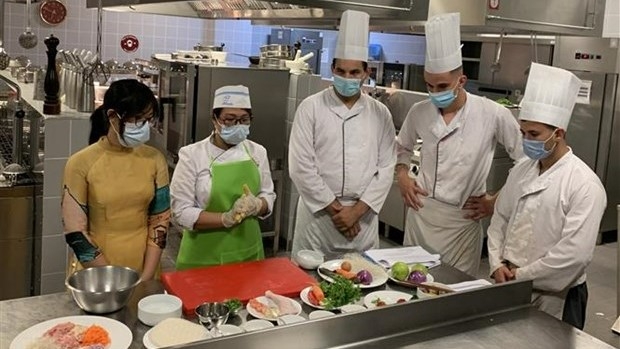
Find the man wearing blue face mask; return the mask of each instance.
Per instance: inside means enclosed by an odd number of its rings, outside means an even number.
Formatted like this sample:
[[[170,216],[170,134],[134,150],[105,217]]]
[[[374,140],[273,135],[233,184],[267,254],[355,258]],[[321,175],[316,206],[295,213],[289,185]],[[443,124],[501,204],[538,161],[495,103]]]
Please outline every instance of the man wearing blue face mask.
[[[381,209],[393,180],[393,168],[395,160],[395,132],[392,118],[387,107],[376,100],[361,93],[360,87],[368,75],[368,14],[357,11],[345,11],[342,16],[340,30],[332,67],[334,79],[333,86],[309,97],[301,102],[296,112],[289,144],[289,174],[300,195],[298,203],[292,250],[294,256],[301,249],[319,250],[329,258],[335,258],[352,251],[359,252],[378,247],[378,213]]]
[[[486,183],[497,143],[502,144],[512,159],[519,159],[522,155],[521,138],[517,122],[508,109],[490,100],[467,93],[464,88],[467,78],[463,75],[460,45],[460,20],[458,12],[430,18],[425,25],[427,46],[424,77],[429,94],[429,100],[417,103],[410,110],[398,135],[397,177],[403,200],[408,207],[406,219],[404,245],[419,245],[433,252],[439,253],[443,262],[471,275],[477,274],[481,256],[483,233],[480,219],[491,214],[495,197],[486,193]],[[422,139],[420,173],[415,179],[409,170],[412,154],[418,140]]]
[[[171,205],[174,218],[178,224],[185,228],[182,239],[176,264],[178,270],[210,265],[217,265],[236,262],[264,259],[262,239],[258,220],[268,217],[272,211],[275,195],[266,149],[262,146],[247,139],[253,117],[248,87],[239,85],[221,87],[215,91],[213,109],[214,132],[204,140],[181,148],[179,152],[179,160],[175,169],[171,183]]]
[[[587,299],[586,275],[585,270],[592,258],[602,216],[606,206],[606,193],[598,177],[587,165],[573,154],[566,142],[566,132],[581,83],[575,75],[563,69],[532,63],[519,116],[523,138],[523,149],[528,158],[521,160],[512,170],[499,196],[488,232],[488,242],[490,273],[497,283],[515,279],[532,279],[534,290],[531,302],[540,309],[578,328],[583,329]]]

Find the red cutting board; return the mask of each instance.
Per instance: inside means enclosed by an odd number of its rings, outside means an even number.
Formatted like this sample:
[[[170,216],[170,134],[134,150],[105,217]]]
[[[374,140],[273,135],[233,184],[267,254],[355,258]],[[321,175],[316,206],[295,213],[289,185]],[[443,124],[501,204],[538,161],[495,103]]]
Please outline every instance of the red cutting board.
[[[301,290],[317,282],[316,280],[291,262],[288,258],[279,257],[258,261],[229,264],[220,266],[204,267],[173,272],[163,273],[161,279],[165,289],[170,293],[182,299],[184,315],[193,316],[195,308],[204,302],[214,302],[232,298],[238,298],[245,304],[251,299],[263,295],[268,290],[281,295],[291,297],[298,297]]]

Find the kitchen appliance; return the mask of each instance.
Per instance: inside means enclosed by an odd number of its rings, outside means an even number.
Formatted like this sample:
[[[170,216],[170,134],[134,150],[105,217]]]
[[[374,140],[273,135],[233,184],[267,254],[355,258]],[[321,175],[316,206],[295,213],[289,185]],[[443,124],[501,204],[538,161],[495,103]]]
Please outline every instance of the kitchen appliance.
[[[196,268],[187,270],[164,273],[160,277],[165,288],[169,293],[181,298],[183,305],[183,311],[185,315],[192,315],[196,307],[205,302],[215,302],[235,298],[245,303],[253,298],[264,295],[265,291],[270,290],[277,294],[290,297],[297,297],[300,291],[309,285],[317,283],[317,281],[291,262],[289,258],[279,257],[257,261],[237,263],[218,266]]]
[[[611,39],[600,38],[558,37],[554,51],[553,65],[569,70],[582,80],[583,85],[579,93],[578,101],[574,108],[567,134],[567,141],[574,153],[594,170],[601,180],[606,190],[608,205],[602,220],[600,228],[601,232],[616,230],[616,207],[620,202],[620,161],[620,92],[618,79],[620,66],[618,48],[612,45]]]
[[[277,29],[273,28],[268,39],[269,44],[279,44],[288,45],[292,48],[297,44],[301,50],[301,57],[309,53],[313,53],[315,55],[306,61],[309,65],[313,74],[320,74],[322,49],[323,45],[323,34],[319,31],[288,29]],[[290,58],[294,57],[296,52],[293,52]]]
[[[380,85],[391,88],[402,89],[409,89],[408,83],[409,75],[409,70],[408,68],[409,64],[394,62],[396,63],[387,62],[383,62],[383,72],[382,76],[383,78]]]

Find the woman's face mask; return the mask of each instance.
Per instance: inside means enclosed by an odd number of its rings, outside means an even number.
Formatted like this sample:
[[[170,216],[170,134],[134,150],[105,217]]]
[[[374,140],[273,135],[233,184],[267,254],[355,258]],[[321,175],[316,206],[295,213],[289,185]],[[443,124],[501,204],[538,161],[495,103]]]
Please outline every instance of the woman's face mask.
[[[360,92],[361,84],[362,83],[361,79],[352,79],[344,78],[340,76],[333,74],[333,83],[334,87],[339,94],[345,97],[352,97]]]
[[[220,127],[219,135],[226,144],[232,145],[236,145],[240,143],[246,139],[250,132],[249,129],[251,125],[239,124],[228,126],[223,125],[218,122],[218,124]]]
[[[553,151],[557,143],[557,142],[548,150],[545,149],[545,145],[548,141],[552,139],[555,133],[555,129],[550,137],[544,141],[534,140],[529,140],[524,138],[522,139],[523,149],[524,153],[529,157],[534,160],[539,160],[547,158]]]
[[[438,92],[429,92],[429,96],[431,101],[436,107],[441,108],[446,108],[450,106],[454,101],[458,95],[458,80],[454,89]]]
[[[121,145],[128,148],[134,148],[146,143],[150,138],[150,126],[149,122],[144,122],[139,125],[133,122],[129,122],[125,124],[123,135],[121,136],[114,126],[114,123],[109,123],[112,127],[117,135],[118,140]],[[121,120],[120,116],[116,116]]]

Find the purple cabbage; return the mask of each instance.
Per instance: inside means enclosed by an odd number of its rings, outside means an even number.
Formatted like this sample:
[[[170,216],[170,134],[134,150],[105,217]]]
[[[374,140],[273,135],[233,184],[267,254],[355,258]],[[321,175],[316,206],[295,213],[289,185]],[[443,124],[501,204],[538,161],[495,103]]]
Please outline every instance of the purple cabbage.
[[[369,285],[373,280],[372,274],[369,271],[365,270],[360,270],[356,275],[356,277],[359,282],[360,283],[364,285]]]
[[[427,281],[427,277],[426,276],[423,272],[418,270],[413,270],[415,271],[411,272],[407,278],[407,281],[413,283],[422,283]]]

